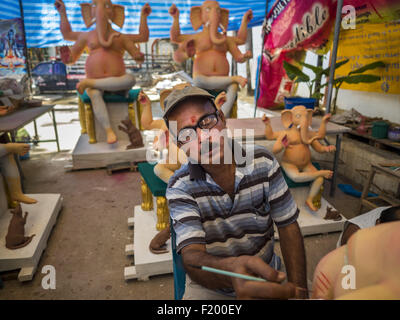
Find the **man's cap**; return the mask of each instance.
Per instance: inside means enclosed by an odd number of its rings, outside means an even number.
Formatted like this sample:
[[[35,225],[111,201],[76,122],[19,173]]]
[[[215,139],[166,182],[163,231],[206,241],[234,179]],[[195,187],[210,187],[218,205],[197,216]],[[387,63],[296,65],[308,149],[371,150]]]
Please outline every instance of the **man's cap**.
[[[167,118],[168,116],[178,103],[189,97],[205,97],[212,101],[213,103],[214,98],[215,97],[203,89],[193,86],[188,86],[184,88],[179,90],[173,90],[164,101],[165,108],[163,117],[166,122],[167,122]]]

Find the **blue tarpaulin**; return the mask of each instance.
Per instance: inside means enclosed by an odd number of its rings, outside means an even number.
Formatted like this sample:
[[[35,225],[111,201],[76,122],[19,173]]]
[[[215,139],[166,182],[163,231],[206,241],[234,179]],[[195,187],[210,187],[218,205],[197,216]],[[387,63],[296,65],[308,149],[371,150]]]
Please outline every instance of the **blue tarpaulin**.
[[[125,33],[138,33],[140,17],[140,11],[143,5],[147,2],[152,6],[152,12],[148,19],[150,34],[150,38],[169,38],[169,31],[172,24],[172,18],[167,11],[173,2],[180,11],[180,24],[182,33],[191,33],[195,32],[192,28],[190,22],[190,9],[192,6],[201,5],[203,0],[148,1],[126,0],[116,0],[112,3],[123,5],[125,8],[125,23],[122,29],[113,24],[115,30]],[[59,27],[60,20],[59,15],[54,6],[54,0],[22,0],[27,44],[28,47],[45,47],[65,45],[72,44],[63,40]],[[230,13],[228,30],[238,30],[244,13],[250,8],[253,10],[253,18],[249,25],[250,27],[257,26],[262,24],[265,16],[265,0],[242,0],[240,1],[219,1],[220,7],[229,9]],[[90,2],[90,0],[64,0],[67,10],[67,14],[72,27],[73,31],[88,31],[81,16],[79,3],[86,2]],[[0,19],[11,19],[21,17],[19,4],[19,0],[0,0]],[[275,1],[270,0],[268,4],[269,9]]]

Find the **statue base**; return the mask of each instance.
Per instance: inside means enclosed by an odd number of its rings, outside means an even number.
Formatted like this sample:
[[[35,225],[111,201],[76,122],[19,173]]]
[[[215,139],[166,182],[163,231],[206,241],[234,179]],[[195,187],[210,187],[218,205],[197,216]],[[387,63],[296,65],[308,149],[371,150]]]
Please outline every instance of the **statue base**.
[[[25,226],[25,236],[35,235],[30,243],[25,247],[13,250],[7,249],[5,245],[5,239],[12,216],[11,212],[5,212],[0,218],[0,272],[20,269],[18,276],[18,280],[22,282],[32,280],[40,261],[41,256],[46,247],[52,229],[56,222],[59,213],[61,209],[63,200],[60,194],[26,194],[39,202],[29,205],[21,204],[23,212],[29,212]]]
[[[72,170],[96,168],[103,168],[107,166],[124,162],[139,162],[146,161],[146,146],[139,148],[126,150],[126,147],[131,143],[127,140],[119,140],[113,144],[109,144],[106,142],[98,142],[94,144],[89,144],[89,138],[87,134],[82,134],[79,139],[72,153]],[[143,139],[145,143],[145,137]]]
[[[173,264],[172,257],[171,240],[166,241],[166,245],[167,253],[159,254],[154,254],[149,250],[149,245],[154,236],[159,232],[156,228],[157,218],[156,208],[158,204],[154,203],[153,206],[154,209],[150,211],[144,211],[140,205],[134,207],[134,217],[128,219],[128,226],[134,226],[134,239],[133,243],[126,246],[125,251],[128,256],[134,255],[135,266],[124,267],[124,276],[125,280],[136,279],[145,281],[149,279],[150,276],[173,273]],[[156,197],[153,197],[154,201],[156,201]]]
[[[321,207],[318,211],[313,211],[309,209],[305,202],[309,192],[309,187],[300,187],[296,188],[290,188],[290,191],[300,211],[297,221],[301,230],[303,236],[319,234],[342,231],[344,223],[348,220],[341,214],[342,219],[340,221],[328,220],[324,220],[328,206],[335,210],[334,206],[333,206],[322,197],[321,198]],[[278,232],[275,231],[275,238],[279,239]]]

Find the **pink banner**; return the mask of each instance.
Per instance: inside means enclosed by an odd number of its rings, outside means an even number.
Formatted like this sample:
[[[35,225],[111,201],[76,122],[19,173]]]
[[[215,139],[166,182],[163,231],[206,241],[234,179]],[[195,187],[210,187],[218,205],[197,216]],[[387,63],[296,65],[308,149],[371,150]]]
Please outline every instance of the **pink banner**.
[[[265,28],[265,33],[266,31],[260,76],[260,94],[257,102],[257,106],[263,108],[270,108],[283,103],[283,97],[292,95],[293,88],[293,82],[287,78],[283,65],[284,60],[290,61],[290,57],[297,51],[301,51],[305,49],[319,50],[325,46],[328,42],[335,18],[336,8],[336,1],[333,5],[332,0],[305,1],[303,0],[278,0],[272,8],[267,17]]]

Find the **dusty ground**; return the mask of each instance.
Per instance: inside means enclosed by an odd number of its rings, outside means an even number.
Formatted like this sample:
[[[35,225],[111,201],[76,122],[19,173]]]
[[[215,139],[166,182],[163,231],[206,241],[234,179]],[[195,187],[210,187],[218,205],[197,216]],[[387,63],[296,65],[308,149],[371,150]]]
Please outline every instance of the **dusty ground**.
[[[70,150],[74,143],[71,137],[77,138],[79,134],[79,126],[76,109],[68,111],[66,106],[59,106],[65,110],[57,113],[61,147],[65,151],[58,153],[48,153],[56,148],[50,144],[40,144],[32,154],[31,159],[22,162],[27,193],[61,193],[64,199],[63,206],[33,280],[23,284],[16,280],[17,272],[0,273],[4,281],[4,288],[0,290],[0,300],[5,299],[173,299],[173,275],[155,276],[144,282],[134,280],[126,282],[123,276],[124,267],[133,263],[133,259],[127,258],[124,251],[126,244],[132,243],[133,231],[127,227],[127,218],[133,215],[134,206],[140,204],[140,178],[138,173],[124,172],[108,176],[105,170],[92,170],[68,172],[63,167],[69,163]],[[316,265],[324,255],[335,248],[339,233],[305,237],[308,278],[310,281]],[[328,194],[329,185],[325,185],[324,197],[349,219],[354,216],[358,201],[337,190],[335,198],[330,198]],[[44,290],[41,285],[42,277],[41,270],[44,265],[53,265],[56,270],[56,290]],[[39,132],[52,133],[52,128],[48,125],[49,119],[39,125]],[[277,243],[277,252],[281,252]]]

